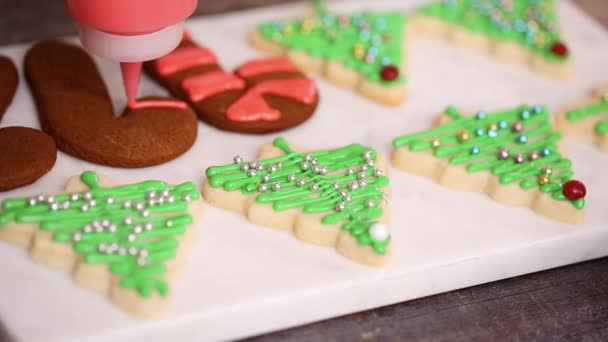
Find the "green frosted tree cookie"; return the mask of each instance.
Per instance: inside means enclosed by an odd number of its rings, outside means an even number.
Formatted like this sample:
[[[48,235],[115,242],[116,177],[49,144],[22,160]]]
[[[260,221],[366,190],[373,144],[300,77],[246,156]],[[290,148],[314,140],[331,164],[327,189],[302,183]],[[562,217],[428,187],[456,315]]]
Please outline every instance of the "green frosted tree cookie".
[[[289,20],[277,20],[260,24],[254,34],[253,45],[261,49],[279,54],[286,54],[297,64],[305,70],[321,72],[331,81],[342,86],[358,89],[363,95],[384,103],[397,104],[403,100],[406,80],[404,63],[405,57],[404,45],[406,37],[407,19],[404,14],[397,12],[378,13],[365,11],[348,15],[331,13],[326,7],[323,1],[314,1],[314,14],[301,19]]]
[[[265,147],[258,161],[246,162],[240,157],[235,157],[233,164],[211,167],[206,171],[208,179],[203,191],[204,198],[213,205],[245,213],[251,221],[262,225],[293,230],[299,238],[313,243],[334,246],[343,254],[359,262],[372,265],[382,265],[386,260],[391,239],[386,223],[386,188],[390,182],[383,172],[375,149],[356,144],[337,149],[308,152],[300,152],[290,147],[285,139],[277,138],[273,145]]]
[[[393,157],[394,164],[400,169],[433,177],[446,186],[462,190],[487,192],[498,201],[515,205],[528,206],[545,216],[571,223],[582,223],[586,191],[584,184],[573,179],[572,162],[560,152],[561,133],[554,131],[547,108],[539,105],[533,106],[524,105],[514,108],[492,112],[481,111],[472,116],[465,116],[453,107],[447,108],[443,121],[450,120],[428,131],[401,136],[395,139],[393,145],[396,150]]]
[[[556,10],[557,0],[441,0],[417,9],[415,22],[417,29],[446,36],[459,45],[490,51],[507,61],[529,64],[536,70],[547,75],[562,78],[569,77],[571,56],[560,32]]]
[[[172,186],[160,181],[150,181],[120,186],[103,186],[102,178],[93,172],[88,171],[81,175],[79,185],[87,190],[75,191],[68,186],[65,193],[3,200],[0,216],[0,238],[30,248],[33,258],[42,263],[72,271],[76,280],[82,285],[107,293],[116,304],[137,315],[146,317],[158,313],[170,291],[170,279],[172,270],[180,262],[183,246],[194,221],[193,212],[199,203],[200,195],[193,182]]]

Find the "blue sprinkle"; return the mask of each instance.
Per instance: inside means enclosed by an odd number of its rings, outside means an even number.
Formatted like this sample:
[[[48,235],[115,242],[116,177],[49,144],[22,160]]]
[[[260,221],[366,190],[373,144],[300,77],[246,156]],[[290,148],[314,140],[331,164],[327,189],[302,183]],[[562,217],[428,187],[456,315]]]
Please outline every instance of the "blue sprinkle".
[[[385,56],[381,58],[381,64],[384,66],[391,65],[391,61],[392,62],[390,57],[386,56]]]
[[[527,110],[525,110],[520,113],[520,115],[521,119],[525,120],[531,117],[529,116],[531,115],[529,111]]]
[[[480,148],[476,146],[475,146],[471,148],[470,152],[472,155],[476,155],[480,153]]]
[[[368,49],[368,54],[373,56],[377,56],[377,55],[379,51],[377,47],[376,47],[373,46]]]
[[[499,127],[502,129],[508,128],[509,127],[509,123],[505,120],[500,120],[498,123]]]
[[[482,111],[479,111],[476,116],[478,120],[482,120],[486,118],[487,116],[486,112]]]
[[[377,29],[381,30],[385,29],[387,25],[386,26],[386,21],[383,19],[380,18],[376,19],[375,25]]]
[[[479,136],[483,136],[485,134],[485,130],[482,128],[477,128],[475,132],[476,135]]]
[[[365,41],[369,40],[371,36],[370,32],[368,30],[364,30],[362,31],[361,31],[359,36],[360,40]]]
[[[527,29],[527,23],[524,21],[520,19],[517,19],[515,23],[515,29],[519,32],[525,32]]]
[[[520,135],[519,137],[518,135],[517,141],[518,143],[523,144],[527,143],[528,141],[528,137],[525,135]]]
[[[541,105],[538,104],[533,107],[533,111],[535,114],[539,114],[543,112],[544,111],[544,107]]]
[[[488,131],[488,136],[492,138],[496,138],[498,136],[498,132],[495,130],[492,129]]]
[[[550,155],[551,153],[551,149],[548,147],[544,147],[541,151],[541,155],[544,157],[546,157]]]

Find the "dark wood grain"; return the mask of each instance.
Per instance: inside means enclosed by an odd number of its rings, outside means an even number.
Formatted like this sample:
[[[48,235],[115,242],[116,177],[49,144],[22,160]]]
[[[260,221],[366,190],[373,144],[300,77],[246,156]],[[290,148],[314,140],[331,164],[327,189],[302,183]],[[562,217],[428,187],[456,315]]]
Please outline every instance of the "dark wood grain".
[[[254,338],[250,341],[268,342],[289,340],[308,341],[418,340],[431,341],[543,340],[608,341],[608,258],[597,260],[451,292],[308,325]],[[75,33],[75,27],[64,12],[61,0],[0,0],[0,45],[45,39]],[[200,2],[196,15],[218,13],[271,4],[289,2],[290,0],[205,0]],[[585,10],[608,28],[608,0],[574,0]],[[7,339],[6,330],[0,323],[0,341]]]
[[[353,341],[378,340],[460,341],[567,340],[608,341],[608,258],[536,273],[411,301],[283,331],[250,339],[251,342],[296,341]]]

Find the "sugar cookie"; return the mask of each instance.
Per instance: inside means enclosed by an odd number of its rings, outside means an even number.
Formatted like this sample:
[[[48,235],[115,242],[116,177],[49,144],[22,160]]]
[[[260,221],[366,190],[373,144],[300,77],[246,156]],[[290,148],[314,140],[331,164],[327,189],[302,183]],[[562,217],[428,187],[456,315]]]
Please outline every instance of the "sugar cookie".
[[[573,224],[583,223],[586,189],[584,184],[573,179],[572,162],[561,154],[559,147],[562,135],[553,129],[547,109],[541,105],[523,106],[492,112],[481,111],[473,116],[465,116],[453,107],[448,108],[438,127],[419,133],[406,135],[395,139],[393,143],[395,149],[392,160],[394,165],[401,170],[431,177],[444,186],[462,191],[484,191],[497,201],[506,204],[529,207],[538,213],[553,219]]]
[[[568,136],[572,136],[587,142],[594,143],[603,150],[608,152],[608,84],[595,89],[591,97],[587,100],[583,102],[569,107],[558,114],[556,118],[558,129]]]
[[[572,76],[572,62],[568,47],[564,42],[560,32],[555,7],[557,0],[510,0],[504,1],[482,0],[437,0],[433,3],[419,8],[412,20],[413,30],[447,38],[457,45],[491,53],[500,59],[509,62],[529,65],[536,72],[558,79],[565,79]]]
[[[258,161],[248,162],[237,156],[233,164],[210,167],[206,173],[208,177],[203,189],[203,196],[211,205],[244,214],[251,222],[272,228],[292,230],[296,237],[310,243],[335,247],[343,255],[357,262],[372,266],[380,266],[386,263],[390,250],[391,237],[388,227],[387,193],[389,181],[385,175],[386,165],[374,149],[356,144],[337,149],[308,152],[298,152],[282,138],[277,138],[272,145],[265,145],[261,149]]]
[[[171,282],[183,268],[187,251],[196,233],[196,228],[192,227],[200,210],[200,195],[193,182],[172,186],[160,181],[149,181],[117,187],[107,178],[88,171],[68,181],[65,193],[4,200],[0,214],[0,239],[28,249],[33,259],[45,265],[65,270],[72,273],[74,279],[79,285],[107,295],[114,304],[134,315],[144,318],[150,318],[160,313],[168,303]]]
[[[256,28],[251,37],[252,45],[258,49],[274,55],[285,55],[304,71],[320,73],[331,82],[340,86],[357,90],[362,95],[375,101],[391,105],[399,105],[405,98],[406,69],[405,64],[405,47],[407,36],[407,19],[404,14],[397,12],[378,13],[366,12],[357,13],[349,16],[330,13],[322,1],[315,1],[315,14],[299,20],[281,20],[263,23]]]

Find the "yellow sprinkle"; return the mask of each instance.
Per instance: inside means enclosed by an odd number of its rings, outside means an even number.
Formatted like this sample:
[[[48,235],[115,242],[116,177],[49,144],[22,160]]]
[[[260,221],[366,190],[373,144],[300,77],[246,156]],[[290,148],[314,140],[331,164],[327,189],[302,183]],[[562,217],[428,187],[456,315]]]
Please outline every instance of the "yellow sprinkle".
[[[534,20],[530,20],[528,21],[528,25],[533,31],[537,31],[539,27],[538,23]]]
[[[546,175],[550,175],[552,174],[552,170],[551,168],[547,168],[543,170],[543,173]]]
[[[470,136],[468,131],[464,130],[465,131],[461,131],[458,135],[458,139],[460,142],[464,142],[468,140],[469,140]]]
[[[539,184],[542,185],[548,184],[550,181],[550,176],[546,174],[539,176]]]
[[[498,125],[495,123],[493,123],[489,125],[489,129],[492,130],[496,130],[498,129]]]
[[[546,39],[545,35],[541,32],[539,32],[537,36],[536,43],[539,45],[544,45],[546,40]]]
[[[439,139],[438,140],[437,138],[432,140],[432,146],[433,148],[437,148],[440,147],[441,143]]]
[[[287,25],[289,26],[285,26],[283,31],[284,31],[285,34],[291,34],[293,33],[293,29],[291,25]]]

